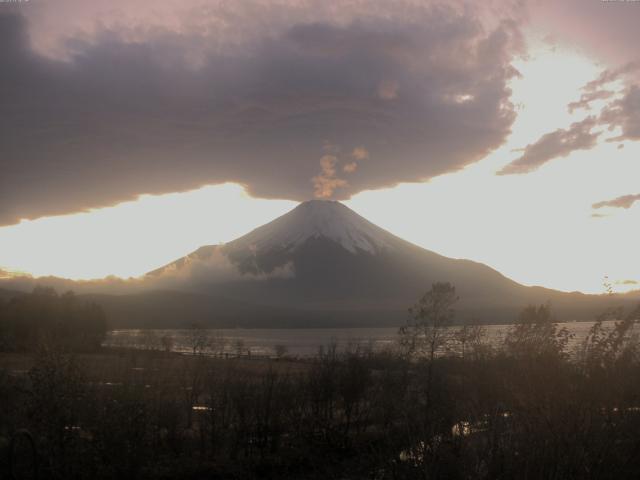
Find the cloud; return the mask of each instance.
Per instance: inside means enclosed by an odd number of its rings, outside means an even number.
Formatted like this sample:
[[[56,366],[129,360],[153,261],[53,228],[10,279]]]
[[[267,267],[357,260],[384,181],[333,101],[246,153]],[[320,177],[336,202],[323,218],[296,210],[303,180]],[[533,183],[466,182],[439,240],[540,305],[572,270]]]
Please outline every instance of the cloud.
[[[397,82],[388,80],[382,80],[378,86],[377,92],[379,97],[383,100],[395,100],[398,96],[398,92],[399,86]]]
[[[318,198],[330,198],[334,193],[336,189],[348,186],[347,181],[336,176],[336,163],[338,162],[338,158],[333,155],[325,155],[320,159],[321,173],[318,175],[313,177],[312,180],[314,187],[314,195]]]
[[[344,165],[343,170],[346,173],[352,173],[356,171],[358,166],[358,164],[354,161],[353,161]]]
[[[608,139],[608,141],[640,140],[640,86],[636,84],[631,84],[625,90],[622,97],[611,102],[604,108],[601,117],[601,122],[609,125],[610,129],[618,127],[622,130],[621,135]]]
[[[586,150],[594,147],[600,134],[599,132],[592,133],[592,129],[598,125],[595,117],[588,117],[583,120],[572,124],[568,129],[559,129],[544,135],[534,143],[526,146],[523,155],[500,170],[498,174],[502,175],[527,173],[535,170],[544,164],[558,157],[565,157],[577,150]]]
[[[26,274],[11,273],[0,271],[0,288],[21,291],[30,291],[38,285],[44,285],[49,286],[60,292],[71,290],[80,294],[99,293],[110,294],[130,294],[153,290],[206,288],[218,284],[233,282],[247,282],[262,281],[270,279],[287,279],[295,277],[295,267],[291,261],[267,273],[263,272],[257,273],[246,272],[242,273],[218,248],[211,250],[206,257],[186,256],[186,261],[177,268],[169,267],[155,274],[141,277],[124,279],[112,275],[103,279],[87,280],[74,280],[52,276],[36,277]]]
[[[351,153],[352,160],[344,165],[343,170],[346,173],[351,173],[355,172],[358,168],[360,161],[365,160],[369,158],[369,152],[363,147],[355,147]]]
[[[307,200],[317,188],[308,181],[317,174],[317,149],[327,138],[339,145],[367,145],[367,168],[358,169],[348,181],[331,187],[340,200],[361,191],[428,179],[478,161],[503,143],[515,117],[508,84],[515,73],[510,61],[522,48],[519,26],[508,18],[487,24],[480,6],[434,3],[421,6],[409,1],[391,3],[348,1],[338,10],[323,2],[223,2],[215,8],[194,1],[159,3],[157,15],[149,15],[148,3],[115,1],[112,14],[87,2],[61,0],[54,3],[40,2],[11,14],[0,14],[0,102],[4,109],[0,124],[0,225],[15,223],[20,219],[81,211],[133,199],[142,194],[176,192],[228,181],[243,184],[252,196]],[[471,100],[459,103],[446,100],[459,94]]]
[[[563,44],[572,49],[578,48],[589,57],[609,66],[598,78],[584,86],[580,99],[567,105],[570,113],[580,109],[590,110],[595,101],[604,101],[606,106],[596,119],[598,125],[612,130],[619,127],[623,134],[608,141],[636,140],[640,138],[640,98],[637,85],[640,68],[637,51],[637,26],[640,19],[640,10],[634,2],[585,2],[581,0],[567,0],[562,2],[534,1],[527,2],[527,19],[537,30],[553,39],[554,44]],[[576,133],[583,138],[577,142],[577,148],[568,151],[559,147],[559,151],[566,152],[557,156],[566,156],[570,151],[593,147],[594,135],[585,131]],[[535,143],[541,150],[546,145],[553,148],[554,141],[565,136],[562,129],[545,135]],[[527,167],[525,159],[520,159],[524,164],[510,164],[501,173],[523,173],[536,169]],[[622,79],[627,82],[621,99],[612,83]],[[542,155],[541,159],[549,155]]]
[[[112,294],[116,295],[137,293],[151,289],[150,285],[144,283],[142,280],[133,278],[127,279],[123,279],[116,277],[109,277],[98,280],[74,280],[52,276],[35,277],[25,274],[18,274],[7,277],[0,277],[0,288],[4,289],[29,292],[38,286],[45,286],[53,288],[59,292],[73,291],[79,294],[88,294],[97,293]]]
[[[622,134],[607,139],[608,142],[631,140],[635,141],[640,139],[640,61],[634,61],[617,68],[605,70],[599,78],[585,86],[585,95],[590,95],[596,98],[600,96],[606,96],[608,92],[607,88],[612,82],[619,81],[624,85],[621,92],[608,102],[604,107],[599,117],[599,122],[610,130],[619,129]],[[623,143],[617,147],[623,149]]]
[[[591,104],[599,99],[607,101],[597,119],[598,123],[610,130],[618,128],[622,131],[621,135],[606,139],[610,142],[640,139],[640,88],[638,84],[640,68],[640,62],[628,62],[620,67],[607,69],[596,79],[583,86],[583,93],[578,101],[569,104],[567,109],[571,112],[577,109],[591,109]],[[619,81],[623,83],[622,91],[617,94],[610,89],[613,83]]]
[[[257,273],[247,272],[242,273],[234,263],[217,247],[209,250],[206,256],[187,256],[177,269],[168,267],[158,273],[146,276],[140,280],[148,289],[159,289],[191,287],[241,281],[263,281],[269,279],[286,279],[295,277],[295,267],[290,261],[268,273],[262,272]]]
[[[524,155],[500,170],[497,174],[519,174],[533,171],[543,164],[556,158],[564,157],[577,150],[586,150],[595,147],[602,131],[591,132],[595,128],[611,130],[618,128],[622,131],[622,135],[606,138],[606,142],[611,142],[640,139],[640,86],[633,82],[640,68],[640,62],[629,62],[619,67],[607,69],[583,87],[580,99],[567,105],[570,114],[579,109],[591,110],[593,102],[604,100],[605,104],[598,116],[590,116],[581,121],[573,123],[568,129],[561,129],[545,134],[538,140],[524,149]],[[611,89],[612,84],[617,81],[622,81],[624,85],[620,94]],[[624,148],[624,144],[619,144],[618,149]]]
[[[348,180],[337,177],[337,165],[340,161],[339,156],[342,150],[340,146],[329,142],[324,144],[324,151],[332,153],[323,156],[320,160],[321,173],[312,178],[312,182],[314,186],[314,194],[316,198],[331,198],[337,190],[349,186]],[[361,146],[353,149],[348,158],[351,158],[342,166],[342,171],[346,174],[353,174],[358,168],[360,161],[368,159],[370,155],[365,147]]]
[[[593,204],[592,207],[594,209],[598,209],[607,207],[628,209],[632,207],[635,202],[640,201],[640,194],[632,194],[628,195],[621,196],[611,200],[601,201]]]
[[[369,158],[369,152],[363,147],[357,147],[352,150],[351,156],[356,160],[359,161],[364,160]]]
[[[526,2],[529,8],[529,20],[539,32],[549,33],[557,42],[582,51],[605,64],[621,64],[637,59],[637,43],[638,37],[637,26],[640,19],[640,11],[636,1],[589,1],[579,0],[545,1],[534,0]]]
[[[588,91],[582,94],[579,100],[568,104],[568,109],[569,113],[574,113],[576,110],[581,109],[590,110],[592,102],[599,100],[605,100],[609,98],[615,93],[609,90],[596,90],[594,91]]]

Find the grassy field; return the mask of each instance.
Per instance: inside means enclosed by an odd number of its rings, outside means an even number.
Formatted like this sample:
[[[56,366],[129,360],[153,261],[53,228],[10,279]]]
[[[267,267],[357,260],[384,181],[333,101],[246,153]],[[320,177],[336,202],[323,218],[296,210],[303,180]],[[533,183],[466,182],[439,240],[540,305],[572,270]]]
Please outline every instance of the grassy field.
[[[136,349],[103,348],[101,351],[93,353],[76,353],[71,355],[81,367],[87,381],[96,384],[115,384],[127,382],[133,382],[141,384],[152,384],[161,381],[170,385],[177,385],[184,378],[183,371],[203,366],[208,369],[226,369],[230,364],[244,375],[259,376],[269,371],[288,374],[301,373],[308,369],[310,361],[283,358],[277,360],[260,357],[236,357],[232,355],[225,359],[208,356],[188,355]],[[0,352],[0,370],[10,375],[21,376],[27,375],[30,369],[34,367],[37,359],[35,353],[16,353]]]

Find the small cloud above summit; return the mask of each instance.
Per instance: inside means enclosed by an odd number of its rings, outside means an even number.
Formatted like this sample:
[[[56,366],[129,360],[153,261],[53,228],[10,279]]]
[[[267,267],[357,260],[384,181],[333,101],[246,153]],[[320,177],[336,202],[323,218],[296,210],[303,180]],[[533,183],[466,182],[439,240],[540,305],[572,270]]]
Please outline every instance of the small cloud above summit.
[[[397,82],[388,80],[384,80],[379,83],[377,92],[379,97],[383,100],[393,100],[398,98],[398,91],[399,87]]]
[[[362,147],[357,147],[353,149],[351,156],[356,160],[359,161],[364,160],[369,158],[369,153],[365,148],[361,146]]]
[[[346,173],[352,173],[356,171],[358,166],[358,164],[354,161],[352,162],[350,162],[344,165],[343,170]]]
[[[316,198],[329,198],[333,196],[335,191],[349,186],[348,180],[338,177],[338,169],[337,165],[340,161],[339,157],[341,150],[340,146],[325,141],[323,149],[331,154],[324,155],[320,160],[321,173],[312,178],[312,182],[314,186],[314,194]],[[365,160],[369,158],[369,152],[362,146],[353,149],[342,168],[343,172],[348,175],[354,173],[358,168],[360,161]]]
[[[358,168],[360,161],[365,160],[369,158],[369,152],[363,147],[357,147],[352,150],[351,156],[352,160],[347,163],[343,168],[345,173],[351,173],[355,172]]]
[[[336,189],[344,187],[348,185],[347,181],[336,176],[337,173],[336,166],[338,159],[335,155],[324,155],[320,160],[321,173],[311,178],[314,186],[314,195],[318,198],[330,198]]]

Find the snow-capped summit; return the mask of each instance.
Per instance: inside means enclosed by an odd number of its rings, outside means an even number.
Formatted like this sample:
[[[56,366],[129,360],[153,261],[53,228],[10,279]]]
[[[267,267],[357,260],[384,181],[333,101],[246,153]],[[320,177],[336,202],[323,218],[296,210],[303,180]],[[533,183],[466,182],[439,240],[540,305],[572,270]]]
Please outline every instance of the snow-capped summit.
[[[357,253],[362,251],[374,254],[382,249],[392,247],[393,235],[368,221],[344,205],[336,201],[320,200],[312,200],[300,204],[290,212],[265,225],[258,228],[228,245],[231,249],[248,247],[253,250],[263,252],[275,249],[294,250],[310,239],[324,238],[334,241],[352,253]]]

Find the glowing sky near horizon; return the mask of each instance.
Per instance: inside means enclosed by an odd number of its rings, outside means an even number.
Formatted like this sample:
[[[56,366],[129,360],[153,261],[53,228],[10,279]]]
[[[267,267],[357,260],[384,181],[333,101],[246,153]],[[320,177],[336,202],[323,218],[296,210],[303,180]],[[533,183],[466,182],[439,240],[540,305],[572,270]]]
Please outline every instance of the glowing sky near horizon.
[[[621,134],[617,129],[603,130],[594,148],[574,151],[564,157],[558,157],[523,175],[496,175],[500,170],[522,155],[522,150],[549,132],[567,128],[591,115],[597,115],[606,102],[594,102],[592,110],[568,112],[567,105],[580,99],[581,89],[609,67],[593,55],[544,38],[532,29],[527,32],[527,56],[512,61],[520,75],[510,80],[511,100],[517,107],[517,115],[505,142],[479,161],[457,171],[440,175],[424,182],[401,183],[393,187],[362,190],[344,203],[372,222],[413,243],[446,256],[471,259],[488,265],[518,282],[569,291],[603,292],[603,278],[607,275],[617,292],[640,288],[640,201],[627,208],[591,208],[594,203],[640,192],[640,141],[606,141]],[[75,279],[138,276],[193,251],[200,246],[229,241],[287,212],[298,203],[291,200],[268,200],[250,196],[239,183],[227,182],[184,191],[157,195],[141,195],[137,199],[79,213],[45,217],[0,227],[0,269],[10,272],[24,272],[36,276],[52,275]],[[618,86],[615,99],[622,95],[622,86]]]

